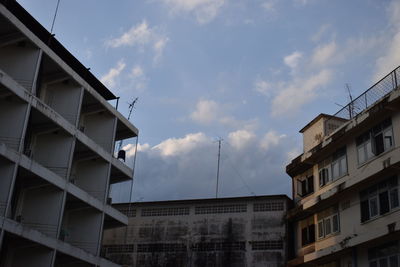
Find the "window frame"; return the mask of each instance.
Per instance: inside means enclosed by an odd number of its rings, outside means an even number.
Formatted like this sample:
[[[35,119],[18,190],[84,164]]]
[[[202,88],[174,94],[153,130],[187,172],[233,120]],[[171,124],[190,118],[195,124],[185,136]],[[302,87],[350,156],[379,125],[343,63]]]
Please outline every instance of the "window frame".
[[[318,240],[320,240],[334,235],[340,232],[340,218],[338,210],[330,215],[322,218],[317,222],[317,226]],[[338,230],[334,231],[334,217],[338,218],[337,219],[337,229]],[[327,233],[327,228],[329,225],[329,233]]]
[[[318,175],[319,173],[319,188],[321,188],[332,182],[337,180],[347,175],[348,175],[348,168],[347,149],[345,145],[339,149],[335,151],[332,155],[320,163],[318,164],[319,170]],[[334,169],[337,164],[338,169],[338,173],[336,175]]]
[[[396,175],[383,180],[380,182],[361,191],[360,194],[361,223],[364,223],[379,217],[384,216],[389,213],[400,208],[400,194],[399,177]],[[370,203],[374,203],[373,205]]]
[[[358,165],[361,165],[379,155],[389,150],[394,147],[395,143],[394,137],[393,126],[391,118],[387,118],[365,132],[356,138],[356,146]],[[391,145],[387,146],[387,139],[390,135],[390,144]],[[381,139],[377,139],[379,135],[382,135]],[[379,143],[382,146],[378,146]],[[378,150],[379,147],[382,150]],[[362,154],[362,159],[360,158]],[[388,135],[385,134],[388,133]]]
[[[306,176],[301,178],[297,180],[297,195],[303,198],[315,192],[314,185],[314,176],[312,175],[308,175]],[[304,187],[306,192],[303,192],[304,190],[303,191]]]

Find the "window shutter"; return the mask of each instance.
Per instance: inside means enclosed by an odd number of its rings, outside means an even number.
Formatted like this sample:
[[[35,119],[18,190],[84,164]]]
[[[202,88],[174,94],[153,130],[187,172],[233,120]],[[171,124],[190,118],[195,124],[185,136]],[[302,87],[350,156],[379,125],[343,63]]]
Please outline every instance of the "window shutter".
[[[309,233],[309,243],[314,243],[315,241],[315,224],[313,224],[308,227]]]
[[[308,240],[307,236],[308,232],[307,234],[307,227],[303,228],[302,229],[301,236],[302,242],[302,246],[305,246],[307,243],[307,238]]]
[[[361,201],[361,222],[365,222],[365,221],[369,220],[370,217],[369,212],[369,205],[368,198],[367,200]]]
[[[387,213],[390,210],[389,201],[388,191],[386,191],[381,193],[380,192],[379,197],[380,211],[380,215]]]
[[[308,184],[308,189],[307,193],[311,193],[314,192],[314,189],[313,176],[311,176],[307,178],[308,182],[307,180]]]

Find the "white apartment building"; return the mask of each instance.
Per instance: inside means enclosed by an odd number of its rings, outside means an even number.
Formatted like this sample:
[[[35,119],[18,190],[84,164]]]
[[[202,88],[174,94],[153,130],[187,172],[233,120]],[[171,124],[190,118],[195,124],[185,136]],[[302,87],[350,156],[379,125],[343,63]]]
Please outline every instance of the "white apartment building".
[[[400,68],[397,68],[333,116],[320,114],[300,131],[303,135],[304,152],[287,166],[286,171],[292,177],[294,208],[288,214],[288,218],[294,230],[293,247],[294,253],[292,259],[288,262],[288,266],[356,267],[400,267],[400,204],[399,200],[400,172]]]
[[[285,195],[272,195],[266,196],[183,200],[127,203],[115,204],[116,208],[129,216],[129,226],[106,230],[103,241],[103,254],[109,259],[124,266],[147,267],[250,267],[282,267],[286,265],[287,257],[287,230],[286,215],[287,209],[291,207],[291,200]]]
[[[114,108],[107,101],[117,99],[97,78],[59,43],[55,38],[15,1],[0,0],[0,267],[93,266],[119,266],[99,256],[104,229],[126,225],[129,219],[120,212],[109,205],[108,196],[110,185],[118,182],[132,180],[132,169],[113,156],[116,141],[138,136],[138,130]]]

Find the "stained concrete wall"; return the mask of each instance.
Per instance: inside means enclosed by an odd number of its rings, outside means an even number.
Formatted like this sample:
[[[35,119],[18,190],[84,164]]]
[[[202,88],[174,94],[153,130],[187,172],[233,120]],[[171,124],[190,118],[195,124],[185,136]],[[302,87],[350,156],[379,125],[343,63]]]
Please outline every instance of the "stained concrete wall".
[[[25,118],[28,106],[27,104],[14,97],[14,98],[11,97],[9,98],[0,99],[0,125],[3,125],[0,128],[0,142],[5,143],[8,147],[18,151],[20,144],[25,121]]]
[[[79,110],[81,99],[81,95],[83,88],[74,82],[67,80],[66,81],[49,84],[46,85],[41,88],[41,99],[63,117],[72,124],[75,125],[79,116]]]
[[[243,199],[237,198],[232,201],[199,200],[195,203],[182,201],[178,204],[170,203],[135,203],[129,212],[131,216],[128,228],[122,228],[106,231],[103,239],[103,251],[108,258],[126,266],[167,266],[184,267],[188,266],[199,267],[213,266],[217,267],[250,266],[254,267],[263,266],[283,266],[286,260],[287,252],[286,236],[287,238],[285,217],[287,206],[287,198],[263,199]],[[254,204],[268,205],[272,202],[282,204],[282,210],[276,210],[254,211]],[[132,252],[122,250],[118,252],[118,245],[133,244]],[[115,205],[121,211],[127,213],[127,205]],[[270,242],[280,243],[274,247]],[[199,213],[199,206],[204,211]]]
[[[12,78],[29,91],[31,91],[34,79],[36,73],[37,65],[39,58],[40,50],[29,43],[20,43],[0,48],[0,69],[2,70],[12,77]]]

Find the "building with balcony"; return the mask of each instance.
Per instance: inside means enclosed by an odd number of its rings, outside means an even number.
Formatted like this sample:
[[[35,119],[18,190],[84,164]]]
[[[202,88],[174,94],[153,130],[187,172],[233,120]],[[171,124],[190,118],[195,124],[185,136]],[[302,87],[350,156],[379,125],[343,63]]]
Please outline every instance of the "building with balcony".
[[[304,152],[287,166],[286,171],[292,177],[294,208],[288,212],[288,219],[294,230],[292,246],[294,253],[287,266],[356,267],[400,267],[400,204],[399,200],[400,172],[400,68],[397,68],[333,116],[321,114],[309,123],[300,131],[303,135]]]
[[[132,180],[132,169],[114,157],[115,142],[138,136],[138,130],[112,106],[107,102],[116,98],[97,78],[59,43],[55,38],[15,1],[0,0],[0,266],[30,266],[35,267],[58,266],[116,266],[116,264],[101,257],[100,252],[104,229],[126,225],[129,218],[108,204],[109,186],[115,183]]]
[[[176,267],[247,267],[280,267],[285,266],[287,258],[287,235],[286,212],[292,201],[285,195],[268,196],[203,199],[150,202],[124,203],[112,205],[129,217],[129,226],[106,230],[103,241],[103,252],[106,258],[124,266],[151,267],[149,266]]]

